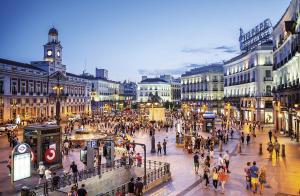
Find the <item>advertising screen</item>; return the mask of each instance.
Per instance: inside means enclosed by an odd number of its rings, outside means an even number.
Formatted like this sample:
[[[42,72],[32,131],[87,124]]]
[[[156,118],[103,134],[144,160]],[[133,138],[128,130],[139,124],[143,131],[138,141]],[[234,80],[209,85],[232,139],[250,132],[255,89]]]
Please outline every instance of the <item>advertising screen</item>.
[[[31,176],[31,158],[30,153],[24,153],[22,154],[18,154],[14,155],[13,166],[13,181],[16,181],[27,178]]]

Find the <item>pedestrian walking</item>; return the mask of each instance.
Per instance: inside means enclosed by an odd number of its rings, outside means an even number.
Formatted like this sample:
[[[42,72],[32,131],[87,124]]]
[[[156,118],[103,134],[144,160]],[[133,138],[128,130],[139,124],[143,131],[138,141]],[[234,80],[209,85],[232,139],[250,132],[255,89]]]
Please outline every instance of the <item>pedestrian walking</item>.
[[[219,178],[218,172],[216,167],[213,168],[212,177],[214,190],[216,191],[218,187],[218,176]]]
[[[280,150],[280,145],[276,139],[276,141],[274,145],[275,152],[276,154],[276,158],[280,157],[279,156]]]
[[[157,149],[157,154],[158,154],[162,155],[161,154],[162,147],[160,142],[158,142],[157,147],[158,151]]]
[[[260,190],[260,194],[263,194],[265,185],[266,183],[266,169],[263,167],[262,167],[259,172],[259,178]]]
[[[247,166],[244,168],[246,183],[246,188],[247,190],[251,190],[251,172],[250,174],[251,163],[249,162],[247,162]]]
[[[209,168],[205,166],[204,169],[203,178],[205,181],[205,188],[208,189],[209,187],[208,188],[209,182]]]
[[[73,181],[74,184],[77,185],[77,182],[78,170],[77,166],[74,161],[73,161],[71,165],[70,166],[70,170],[72,171]]]
[[[38,184],[40,184],[45,174],[45,171],[46,169],[43,163],[44,162],[39,162],[39,166],[37,170],[37,171],[39,175],[39,179]]]
[[[136,196],[141,196],[143,193],[143,187],[144,185],[142,181],[141,183],[141,178],[139,177],[138,176],[137,181],[135,185],[135,190]]]
[[[249,132],[246,137],[247,146],[250,142],[250,138],[251,140]]]
[[[142,163],[142,156],[139,154],[141,153],[137,153],[136,157],[135,157],[137,162],[137,166],[140,167],[141,167]]]
[[[272,155],[274,147],[271,141],[268,145],[267,150],[269,153],[271,159],[272,159]]]
[[[166,155],[166,149],[167,143],[165,139],[164,139],[163,143],[163,147],[164,155]]]
[[[219,154],[218,163],[218,169],[219,171],[222,167],[223,169],[224,164],[224,160],[221,153]]]
[[[135,194],[135,187],[134,178],[131,178],[129,183],[128,184],[128,195],[130,196],[134,196]]]
[[[221,182],[222,192],[223,194],[225,191],[225,184],[227,181],[228,176],[226,170],[223,168],[222,167],[219,171],[218,176],[219,181]]]
[[[251,183],[252,188],[254,195],[257,191],[258,181],[259,168],[256,165],[256,164],[255,160],[252,164],[251,168],[250,166]]]
[[[230,159],[229,154],[228,150],[227,150],[224,155],[223,157],[223,161],[224,160],[227,172],[230,173],[229,170],[229,157]]]
[[[271,144],[272,142],[272,135],[273,135],[271,130],[269,130],[268,134],[269,136],[269,140]]]
[[[244,132],[242,132],[241,135],[241,141],[243,145],[244,143],[245,137],[244,136]]]
[[[48,182],[49,181],[52,179],[52,173],[50,169],[51,168],[46,168],[45,173],[45,178]]]
[[[199,168],[199,159],[198,152],[196,152],[193,158],[194,158],[194,164],[195,174],[198,174]]]

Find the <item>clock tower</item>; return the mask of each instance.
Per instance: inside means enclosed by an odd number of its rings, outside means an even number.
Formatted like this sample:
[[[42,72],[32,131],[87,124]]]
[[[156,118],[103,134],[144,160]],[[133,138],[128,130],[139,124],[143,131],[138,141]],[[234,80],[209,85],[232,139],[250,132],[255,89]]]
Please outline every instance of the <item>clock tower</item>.
[[[53,27],[49,30],[48,35],[48,41],[44,46],[44,61],[45,61],[49,62],[50,68],[50,73],[52,73],[56,71],[60,71],[64,74],[65,74],[66,68],[66,66],[62,64],[62,47],[59,40],[58,39],[58,30]]]

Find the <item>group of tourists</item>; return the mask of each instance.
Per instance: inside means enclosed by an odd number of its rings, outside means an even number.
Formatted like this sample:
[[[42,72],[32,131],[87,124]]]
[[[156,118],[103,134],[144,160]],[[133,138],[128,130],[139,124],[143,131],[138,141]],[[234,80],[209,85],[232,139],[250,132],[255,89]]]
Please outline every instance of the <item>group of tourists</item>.
[[[256,162],[255,161],[253,162],[247,162],[247,164],[244,170],[245,171],[246,179],[246,186],[247,190],[250,190],[254,192],[252,193],[257,193],[257,192],[259,188],[259,192],[261,195],[264,191],[264,188],[267,181],[266,180],[266,169],[263,167],[260,168],[258,167]]]
[[[210,189],[209,185],[212,179],[212,183],[214,191],[218,191],[218,187],[220,184],[222,193],[226,192],[225,191],[225,185],[228,179],[230,171],[229,170],[229,153],[227,150],[223,156],[220,152],[217,162],[217,163],[213,164],[211,163],[213,159],[213,154],[211,154],[211,151],[206,152],[208,153],[201,152],[199,157],[199,155],[197,151],[194,156],[194,158],[193,156],[194,162],[195,174],[199,174],[199,170],[201,167],[202,173],[201,171],[200,175],[203,180],[205,184],[205,189]]]

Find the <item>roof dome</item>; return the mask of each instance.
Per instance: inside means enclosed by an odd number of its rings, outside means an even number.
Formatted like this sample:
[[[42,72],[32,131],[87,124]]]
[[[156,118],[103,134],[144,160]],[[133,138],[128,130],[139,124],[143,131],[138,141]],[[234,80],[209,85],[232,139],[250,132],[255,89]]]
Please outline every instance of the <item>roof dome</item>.
[[[57,37],[58,33],[57,28],[56,30],[53,26],[49,31],[48,34],[49,35],[56,35]]]

